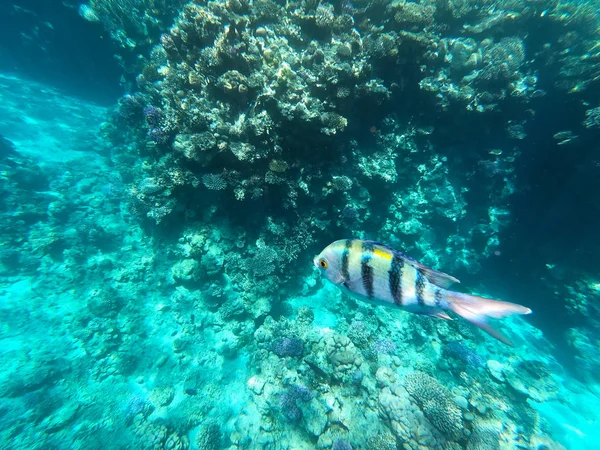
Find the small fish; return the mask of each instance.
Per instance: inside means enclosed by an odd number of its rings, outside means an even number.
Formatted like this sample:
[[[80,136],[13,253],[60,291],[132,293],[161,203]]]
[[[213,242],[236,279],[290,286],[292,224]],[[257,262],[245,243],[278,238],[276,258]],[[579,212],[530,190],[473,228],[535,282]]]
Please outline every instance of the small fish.
[[[337,240],[324,249],[314,260],[314,264],[330,282],[354,297],[373,304],[398,307],[410,312],[448,320],[452,320],[445,311],[449,310],[474,324],[495,338],[508,345],[513,345],[507,337],[487,323],[487,318],[501,318],[516,314],[531,314],[531,309],[515,304],[447,290],[452,284],[460,281],[450,275],[431,269],[398,251],[378,242],[354,239]]]

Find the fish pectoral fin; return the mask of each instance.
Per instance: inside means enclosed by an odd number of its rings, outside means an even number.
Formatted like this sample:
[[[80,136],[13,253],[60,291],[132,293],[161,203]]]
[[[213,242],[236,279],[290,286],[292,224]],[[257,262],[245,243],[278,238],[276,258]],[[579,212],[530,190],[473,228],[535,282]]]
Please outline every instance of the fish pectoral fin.
[[[431,317],[435,317],[440,319],[449,320],[454,320],[453,318],[448,315],[445,311],[439,310],[433,310],[429,311],[409,311],[415,314]]]
[[[432,317],[436,317],[445,320],[453,320],[446,312],[442,311],[436,311],[438,312],[433,312],[429,314],[428,315]]]
[[[347,281],[344,276],[340,274],[333,282],[336,285],[342,285],[347,287]]]

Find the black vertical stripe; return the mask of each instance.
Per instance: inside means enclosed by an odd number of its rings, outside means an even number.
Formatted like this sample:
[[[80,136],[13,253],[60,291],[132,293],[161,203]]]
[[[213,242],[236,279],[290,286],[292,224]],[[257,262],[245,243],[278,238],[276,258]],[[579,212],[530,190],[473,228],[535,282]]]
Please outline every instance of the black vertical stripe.
[[[390,292],[395,304],[402,306],[402,274],[404,261],[398,252],[394,252],[392,261],[390,269],[388,273],[389,275],[389,286]]]
[[[349,257],[350,249],[352,245],[352,240],[348,238],[345,242],[345,246],[342,254],[341,269],[342,276],[346,283],[350,279],[349,270]]]
[[[363,242],[362,247],[361,270],[362,281],[366,294],[369,299],[373,299],[374,295],[374,273],[373,269],[369,264],[372,258],[372,255],[374,248],[372,244],[368,242]]]
[[[435,289],[435,303],[437,307],[440,307],[443,296],[443,291],[440,289]]]
[[[419,305],[424,306],[425,304],[424,294],[425,286],[425,277],[422,275],[420,270],[417,270],[415,282],[415,291],[417,299]]]

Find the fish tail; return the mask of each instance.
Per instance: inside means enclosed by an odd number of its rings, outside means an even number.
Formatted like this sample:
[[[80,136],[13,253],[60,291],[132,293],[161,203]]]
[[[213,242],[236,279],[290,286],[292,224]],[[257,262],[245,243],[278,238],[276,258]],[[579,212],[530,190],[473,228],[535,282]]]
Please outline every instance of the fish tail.
[[[509,346],[513,346],[512,342],[501,332],[490,325],[487,321],[488,317],[497,319],[517,314],[522,315],[529,314],[533,311],[526,307],[513,303],[490,299],[462,293],[447,291],[446,296],[448,304],[448,308],[458,315],[477,326],[490,335]]]

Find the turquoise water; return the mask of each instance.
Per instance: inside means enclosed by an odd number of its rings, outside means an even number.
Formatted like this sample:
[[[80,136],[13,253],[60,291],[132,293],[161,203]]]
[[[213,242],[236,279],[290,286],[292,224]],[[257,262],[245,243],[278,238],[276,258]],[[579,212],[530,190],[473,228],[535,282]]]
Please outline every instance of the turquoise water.
[[[514,2],[507,4],[461,2],[212,3],[92,1],[83,6],[62,4],[50,13],[41,7],[10,4],[11,26],[3,28],[0,73],[0,396],[0,449],[347,449],[592,450],[600,448],[599,285],[597,258],[600,77],[599,29],[595,3]],[[516,345],[505,346],[459,317],[446,321],[355,300],[324,280],[311,259],[334,240],[349,237],[380,240],[430,266],[461,278],[460,291],[527,305],[534,313],[492,322]],[[72,45],[100,49],[85,58],[57,37],[70,21],[91,32]],[[100,55],[117,54],[117,69]],[[30,37],[17,40],[9,34],[13,28]]]

